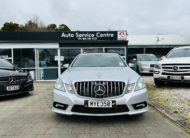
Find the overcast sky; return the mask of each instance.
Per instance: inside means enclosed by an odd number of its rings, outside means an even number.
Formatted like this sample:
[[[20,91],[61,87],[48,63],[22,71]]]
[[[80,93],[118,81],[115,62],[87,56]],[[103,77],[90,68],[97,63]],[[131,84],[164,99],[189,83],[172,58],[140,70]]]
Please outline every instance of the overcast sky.
[[[42,22],[47,25],[47,24],[54,23],[58,25],[63,23],[67,25],[71,30],[81,30],[87,31],[96,30],[127,30],[129,34],[136,34],[134,35],[143,34],[186,34],[190,35],[190,0],[0,0],[0,27],[6,22],[16,22],[22,24],[35,17],[39,17]]]

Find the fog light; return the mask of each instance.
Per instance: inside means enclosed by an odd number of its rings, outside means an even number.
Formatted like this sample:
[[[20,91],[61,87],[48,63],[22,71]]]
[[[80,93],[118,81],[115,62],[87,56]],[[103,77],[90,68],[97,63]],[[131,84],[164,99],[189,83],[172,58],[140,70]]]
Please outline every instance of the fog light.
[[[142,102],[140,103],[134,104],[132,105],[135,110],[141,109],[147,107],[147,102]]]
[[[159,74],[161,72],[159,71],[154,71],[154,74]]]
[[[54,102],[53,105],[54,108],[63,109],[61,110],[66,110],[68,106],[68,105],[60,103]]]

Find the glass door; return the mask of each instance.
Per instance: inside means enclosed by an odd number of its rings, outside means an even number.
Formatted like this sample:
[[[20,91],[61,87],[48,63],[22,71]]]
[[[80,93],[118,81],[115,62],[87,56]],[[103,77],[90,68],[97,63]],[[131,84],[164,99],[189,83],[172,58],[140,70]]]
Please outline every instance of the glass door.
[[[35,49],[33,48],[29,48],[25,49],[21,48],[17,48],[13,49],[13,63],[18,67],[23,69],[24,70],[29,71],[32,77],[32,79],[36,80],[35,73]]]
[[[71,63],[77,55],[81,53],[81,48],[63,48],[61,49],[60,50],[60,69],[61,69],[60,73],[64,72],[68,67],[68,65],[72,64]]]
[[[37,61],[36,65],[37,63],[37,70],[36,72],[37,80],[56,80],[58,77],[58,50],[56,49],[37,49],[37,53],[36,55]]]

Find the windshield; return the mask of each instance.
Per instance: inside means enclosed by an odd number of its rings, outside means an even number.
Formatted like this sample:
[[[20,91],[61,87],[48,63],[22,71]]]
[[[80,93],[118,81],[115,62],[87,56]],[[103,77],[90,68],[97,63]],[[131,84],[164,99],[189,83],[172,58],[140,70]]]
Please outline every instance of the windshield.
[[[13,68],[14,67],[11,63],[4,59],[0,59],[0,68]]]
[[[182,57],[190,57],[190,48],[184,48],[182,49],[174,49],[170,52],[169,53],[166,57],[169,58]]]
[[[158,61],[158,58],[154,55],[139,55],[138,59],[139,57],[139,61]]]
[[[85,55],[80,55],[75,61],[72,66],[73,67],[123,67],[127,65],[123,62],[123,61],[118,55],[112,54],[86,54],[88,55],[83,54]]]

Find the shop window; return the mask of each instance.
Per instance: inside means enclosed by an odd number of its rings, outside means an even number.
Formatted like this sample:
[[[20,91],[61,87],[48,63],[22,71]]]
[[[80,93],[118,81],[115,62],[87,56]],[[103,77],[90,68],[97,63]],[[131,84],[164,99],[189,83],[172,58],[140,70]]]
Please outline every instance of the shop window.
[[[56,68],[42,68],[37,70],[38,76],[38,80],[54,80],[58,78],[58,69]]]
[[[22,68],[34,68],[35,66],[35,50],[33,49],[15,49],[13,50],[14,58],[13,56],[14,62],[14,64]]]
[[[9,59],[11,56],[11,49],[0,49],[0,57],[2,58]]]
[[[150,53],[154,54],[158,57],[161,58],[159,57],[164,56],[173,48],[146,48],[146,53]]]
[[[120,55],[121,56],[125,56],[125,48],[105,48],[105,53],[116,53]]]
[[[57,49],[39,49],[39,67],[57,67],[58,65],[58,63],[56,59],[57,57]]]
[[[103,53],[103,48],[83,48],[83,53]]]

